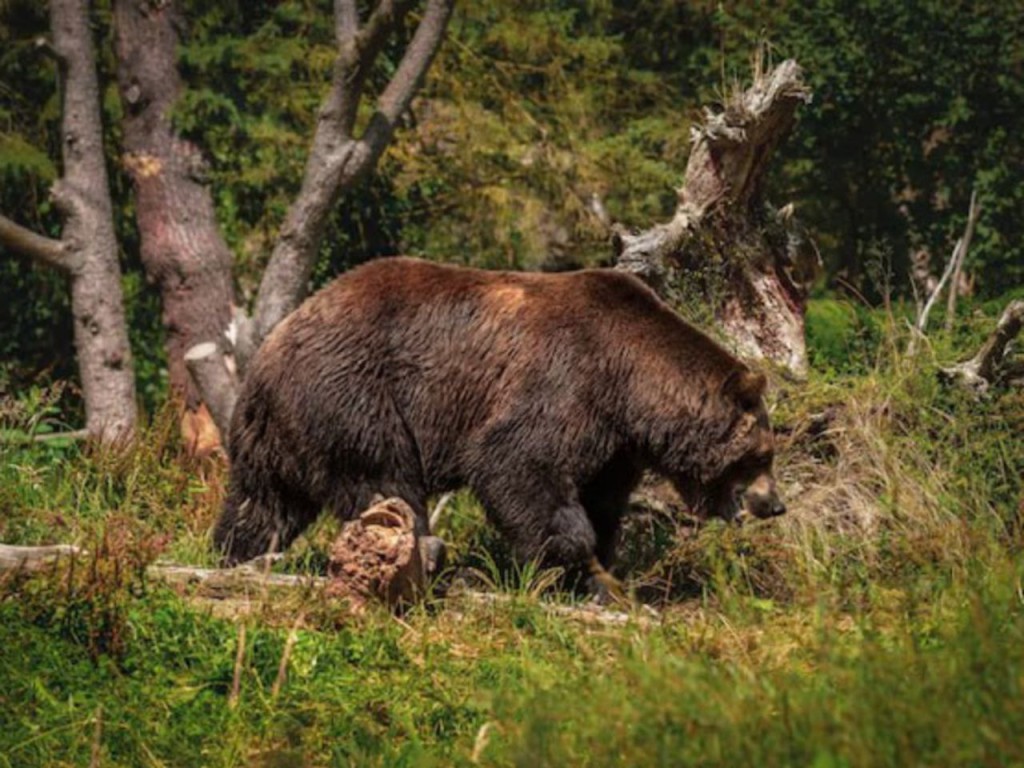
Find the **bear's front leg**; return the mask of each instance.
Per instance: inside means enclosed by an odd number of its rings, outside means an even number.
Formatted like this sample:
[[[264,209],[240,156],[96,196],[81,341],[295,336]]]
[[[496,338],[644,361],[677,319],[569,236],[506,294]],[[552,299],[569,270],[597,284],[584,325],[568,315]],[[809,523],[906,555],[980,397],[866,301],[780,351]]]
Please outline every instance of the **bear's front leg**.
[[[472,488],[488,512],[489,516],[512,546],[516,559],[522,562],[536,562],[546,567],[562,567],[565,571],[567,584],[583,585],[591,593],[600,596],[603,590],[600,581],[593,578],[598,569],[607,575],[597,560],[598,537],[588,514],[567,482],[566,488],[557,488],[555,484],[538,483],[536,478],[555,475],[549,470],[545,472],[533,467],[531,472],[516,473],[506,463],[501,474],[475,478]]]
[[[551,517],[548,529],[548,537],[541,547],[542,561],[566,567],[567,583],[581,586],[602,605],[628,603],[625,587],[602,564],[598,551],[601,541],[587,512],[581,505],[573,503],[559,507]]]
[[[622,584],[603,565],[598,552],[600,541],[589,514],[579,503],[572,503],[559,507],[550,518],[547,538],[541,546],[541,561],[565,567],[569,583],[582,583],[587,592],[603,605],[629,603],[628,597]]]

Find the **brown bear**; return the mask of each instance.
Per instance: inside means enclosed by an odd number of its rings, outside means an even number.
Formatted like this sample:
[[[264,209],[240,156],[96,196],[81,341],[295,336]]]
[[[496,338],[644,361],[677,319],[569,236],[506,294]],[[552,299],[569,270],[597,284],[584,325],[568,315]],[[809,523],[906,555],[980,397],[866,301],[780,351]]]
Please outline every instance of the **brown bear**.
[[[371,262],[346,273],[309,299],[273,331],[252,360],[234,412],[229,435],[230,485],[225,508],[213,536],[227,564],[283,549],[327,507],[342,520],[352,519],[378,495],[405,498],[425,522],[427,498],[468,485],[520,558],[592,574],[611,565],[617,531],[631,491],[647,468],[668,476],[693,510],[729,518],[742,508],[761,518],[784,513],[772,476],[773,436],[762,400],[765,379],[678,316],[637,278],[604,268],[555,275],[485,271],[396,257]]]

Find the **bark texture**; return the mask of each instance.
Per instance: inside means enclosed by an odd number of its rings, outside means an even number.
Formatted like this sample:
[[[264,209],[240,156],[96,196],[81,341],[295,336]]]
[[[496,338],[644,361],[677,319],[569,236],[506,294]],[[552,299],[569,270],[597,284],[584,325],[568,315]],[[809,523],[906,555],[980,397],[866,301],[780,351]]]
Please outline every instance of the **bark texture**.
[[[63,177],[53,188],[53,199],[65,217],[62,238],[69,248],[79,254],[78,264],[72,273],[71,286],[76,351],[87,409],[87,430],[104,439],[114,439],[133,432],[137,416],[133,367],[124,313],[120,270],[103,146],[99,88],[87,0],[53,0],[50,5],[53,44],[65,66],[62,112],[62,135]]]
[[[797,107],[811,99],[799,66],[789,59],[767,74],[756,67],[753,86],[731,97],[722,112],[706,111],[703,122],[692,129],[692,147],[673,219],[636,235],[620,231],[615,235],[618,268],[638,274],[674,305],[697,299],[711,306],[716,320],[740,353],[753,358],[766,358],[803,377],[807,367],[804,327],[807,289],[819,266],[818,251],[792,214],[791,205],[776,211],[763,201],[762,185],[771,155],[792,128]]]
[[[86,429],[90,435],[111,443],[133,433],[137,416],[134,376],[123,306],[121,276],[103,148],[99,90],[87,0],[53,0],[50,4],[52,47],[61,71],[62,118],[61,139],[63,175],[52,187],[51,196],[64,221],[61,241],[39,236],[0,216],[0,244],[65,272],[69,276],[74,326],[75,347],[86,410]]]
[[[332,583],[328,586],[328,594],[349,599],[355,610],[361,610],[370,601],[379,601],[393,607],[411,604],[425,593],[429,574],[420,550],[420,542],[416,530],[416,514],[406,502],[397,498],[390,498],[374,504],[356,519],[345,524],[331,548],[331,560],[327,571]]]
[[[28,571],[35,571],[51,568],[61,559],[67,559],[83,553],[79,548],[69,545],[28,546],[16,546],[0,544],[0,572],[21,570]]]
[[[219,230],[210,191],[204,182],[205,164],[198,148],[175,133],[169,116],[183,86],[177,67],[180,22],[176,3],[163,0],[116,0],[114,7],[117,40],[118,84],[125,109],[123,121],[124,145],[123,163],[133,180],[137,222],[141,239],[141,257],[148,280],[158,286],[161,295],[171,394],[184,404],[185,414],[182,424],[187,443],[195,445],[207,430],[211,412],[201,407],[201,398],[186,366],[185,352],[199,341],[215,341],[223,348],[227,343],[222,334],[230,322],[235,298],[232,277],[233,257]]]
[[[208,395],[204,410],[216,424],[228,424],[237,399],[238,381],[221,350],[215,342],[203,342],[188,349],[184,354],[183,358],[192,378],[200,389]]]

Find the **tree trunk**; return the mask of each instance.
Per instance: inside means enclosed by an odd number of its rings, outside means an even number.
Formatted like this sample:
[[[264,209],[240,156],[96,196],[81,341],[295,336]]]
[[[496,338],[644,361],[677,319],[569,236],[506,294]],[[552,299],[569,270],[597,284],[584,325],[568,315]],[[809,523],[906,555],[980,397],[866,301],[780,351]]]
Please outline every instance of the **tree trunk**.
[[[63,219],[63,233],[59,241],[35,234],[0,216],[0,243],[68,274],[70,284],[75,344],[86,414],[87,433],[109,443],[131,436],[137,416],[133,367],[124,314],[121,276],[103,148],[99,90],[87,0],[52,0],[50,7],[53,54],[58,58],[61,74],[62,116],[61,139],[63,177],[54,184],[50,194]]]
[[[222,348],[228,344],[222,333],[229,327],[235,297],[232,279],[232,254],[219,231],[210,190],[203,184],[204,163],[198,148],[173,132],[170,113],[183,88],[177,67],[179,17],[175,3],[158,0],[115,0],[114,9],[117,38],[118,81],[124,107],[124,163],[134,183],[136,215],[141,241],[141,256],[148,280],[159,286],[162,302],[171,395],[184,404],[183,432],[187,443],[200,450],[208,449],[212,420],[186,367],[185,352],[199,341],[216,341]]]
[[[785,61],[768,74],[755,67],[754,83],[748,90],[734,94],[720,113],[706,111],[704,123],[692,128],[692,147],[674,219],[638,234],[616,234],[617,267],[638,274],[674,305],[683,308],[694,301],[711,308],[716,322],[742,355],[769,359],[801,378],[807,369],[804,329],[807,289],[819,266],[818,251],[792,215],[791,205],[778,211],[769,207],[762,198],[762,184],[771,154],[791,129],[797,106],[811,98],[795,61]]]
[[[442,42],[455,0],[426,0],[415,31],[387,85],[376,99],[373,114],[359,135],[354,128],[368,76],[392,36],[396,35],[417,2],[413,0],[380,0],[362,22],[355,0],[334,0],[335,23],[338,52],[329,90],[321,106],[300,192],[289,209],[261,282],[251,319],[240,312],[209,333],[190,354],[194,370],[203,372],[195,381],[205,402],[210,404],[222,435],[226,435],[237,384],[248,360],[268,333],[307,296],[308,284],[327,222],[338,199],[374,168],[421,83]],[[230,348],[225,351],[223,339],[231,338]]]
[[[71,287],[75,343],[87,413],[87,431],[104,439],[116,439],[133,431],[137,417],[133,366],[124,313],[121,277],[103,145],[99,89],[87,0],[52,0],[50,7],[53,44],[66,72],[62,90],[62,148],[64,176],[52,192],[56,203],[64,215],[63,240],[77,257],[78,267],[72,271]]]

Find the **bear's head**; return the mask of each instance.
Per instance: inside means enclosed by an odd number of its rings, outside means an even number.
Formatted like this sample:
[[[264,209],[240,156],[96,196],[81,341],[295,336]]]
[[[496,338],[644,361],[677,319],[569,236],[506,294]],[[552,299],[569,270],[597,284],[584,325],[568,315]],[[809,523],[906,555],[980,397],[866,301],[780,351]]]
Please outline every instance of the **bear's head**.
[[[731,372],[721,383],[719,397],[711,399],[710,425],[703,432],[703,445],[698,447],[688,469],[674,478],[677,488],[692,509],[702,516],[733,520],[748,516],[767,519],[781,515],[787,510],[778,494],[773,473],[774,437],[763,399],[766,383],[765,376],[743,367]]]

